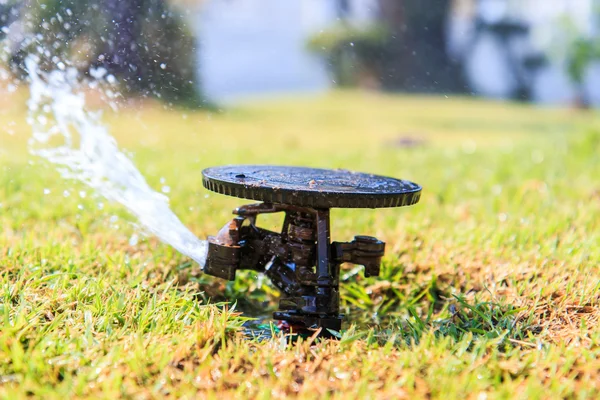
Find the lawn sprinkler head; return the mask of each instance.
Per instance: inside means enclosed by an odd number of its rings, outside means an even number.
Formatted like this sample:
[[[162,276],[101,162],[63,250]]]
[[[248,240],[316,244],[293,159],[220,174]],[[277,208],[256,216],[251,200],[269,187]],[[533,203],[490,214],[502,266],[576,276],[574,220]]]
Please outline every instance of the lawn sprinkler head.
[[[374,175],[347,171],[275,166],[225,166],[203,170],[203,184],[208,190],[236,197],[261,201],[261,203],[246,205],[234,210],[235,217],[214,236],[209,237],[208,254],[204,272],[210,275],[233,281],[237,270],[253,270],[265,274],[282,293],[278,310],[273,315],[274,319],[282,321],[296,332],[320,327],[323,336],[330,335],[329,330],[340,331],[343,316],[339,312],[339,273],[341,264],[347,262],[364,266],[366,277],[379,275],[381,261],[385,250],[385,243],[371,236],[355,236],[351,242],[330,242],[330,208],[378,208],[408,206],[419,202],[421,187],[412,182]],[[257,215],[281,212],[286,215],[280,233],[257,227]]]

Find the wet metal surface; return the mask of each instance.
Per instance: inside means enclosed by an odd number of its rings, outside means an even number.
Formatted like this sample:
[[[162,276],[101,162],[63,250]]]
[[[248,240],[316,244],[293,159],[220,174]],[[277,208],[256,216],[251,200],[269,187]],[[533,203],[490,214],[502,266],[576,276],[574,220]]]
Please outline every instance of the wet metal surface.
[[[339,170],[329,170],[295,167],[259,166],[227,166],[203,170],[204,186],[218,193],[263,201],[263,203],[245,205],[234,210],[236,217],[225,225],[216,236],[209,237],[208,257],[204,270],[206,274],[234,281],[237,270],[249,269],[265,274],[281,292],[279,308],[272,317],[279,321],[276,326],[259,326],[247,331],[262,337],[272,335],[276,329],[310,335],[319,330],[321,336],[336,337],[341,328],[343,315],[339,313],[339,285],[340,265],[345,262],[364,266],[366,277],[379,275],[381,260],[385,251],[385,243],[371,236],[358,235],[350,242],[331,242],[330,207],[371,208],[410,205],[419,201],[421,187],[415,183],[382,176]],[[275,232],[261,228],[256,224],[259,215],[280,212],[286,214],[280,232]]]
[[[210,190],[227,195],[273,203],[285,204],[316,208],[375,208],[407,206],[419,202],[421,187],[413,182],[382,176],[336,169],[333,170],[297,167],[241,165],[210,168],[203,170],[203,185]]]

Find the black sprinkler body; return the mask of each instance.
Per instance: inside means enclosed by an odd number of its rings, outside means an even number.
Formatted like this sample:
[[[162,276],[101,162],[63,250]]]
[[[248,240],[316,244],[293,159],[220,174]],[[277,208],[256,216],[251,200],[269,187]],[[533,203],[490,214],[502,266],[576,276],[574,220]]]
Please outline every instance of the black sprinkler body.
[[[248,269],[264,273],[282,293],[278,311],[272,316],[297,329],[320,328],[327,335],[327,329],[340,331],[343,316],[339,312],[339,280],[340,264],[347,262],[365,266],[365,276],[378,276],[385,243],[371,236],[355,236],[351,242],[330,242],[330,208],[378,208],[408,206],[419,202],[421,187],[413,182],[386,177],[343,170],[331,170],[296,167],[240,165],[210,168],[203,170],[203,184],[209,190],[230,196],[261,201],[261,203],[242,206],[234,210],[235,218],[225,225],[217,235],[209,237],[208,254],[204,273],[233,281],[237,270]],[[281,232],[273,232],[256,226],[258,214],[284,212],[285,216]]]

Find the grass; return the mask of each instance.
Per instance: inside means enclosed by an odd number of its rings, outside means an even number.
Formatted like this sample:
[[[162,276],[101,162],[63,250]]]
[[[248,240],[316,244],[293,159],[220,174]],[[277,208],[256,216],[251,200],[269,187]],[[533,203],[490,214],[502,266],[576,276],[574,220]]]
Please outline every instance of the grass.
[[[256,101],[214,113],[169,111],[155,104],[133,105],[117,115],[107,114],[105,119],[122,147],[132,152],[135,162],[156,189],[163,177],[171,188],[171,207],[201,238],[216,232],[230,217],[230,210],[245,202],[209,193],[202,188],[200,171],[207,166],[236,163],[273,163],[346,168],[407,178],[425,186],[420,204],[406,209],[362,210],[333,210],[333,238],[344,241],[359,233],[375,235],[388,243],[380,278],[365,278],[360,268],[343,267],[342,308],[348,317],[339,341],[319,341],[311,337],[292,342],[273,331],[273,338],[250,339],[242,327],[249,315],[266,315],[276,307],[277,293],[264,281],[248,273],[232,284],[200,275],[196,265],[150,237],[133,246],[128,241],[135,232],[125,211],[94,196],[76,183],[61,180],[51,167],[27,155],[24,92],[3,100],[0,117],[0,395],[7,398],[124,397],[279,398],[290,395],[302,398],[598,398],[600,393],[600,127],[597,113],[451,98],[405,97],[353,92],[340,92],[317,97]],[[400,138],[415,138],[417,146],[406,146]]]

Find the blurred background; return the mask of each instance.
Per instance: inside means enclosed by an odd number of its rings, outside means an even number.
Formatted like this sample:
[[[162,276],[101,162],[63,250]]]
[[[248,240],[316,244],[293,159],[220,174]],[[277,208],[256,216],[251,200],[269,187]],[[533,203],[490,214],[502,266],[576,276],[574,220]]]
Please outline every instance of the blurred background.
[[[0,0],[0,19],[4,64],[10,67],[0,76],[5,80],[24,78],[24,57],[42,46],[46,69],[73,65],[87,75],[91,68],[104,67],[119,80],[123,95],[154,97],[173,104],[205,106],[251,97],[326,91],[334,87],[356,87],[367,90],[471,95],[539,103],[587,107],[600,105],[600,0],[296,0],[72,0],[22,1]]]

